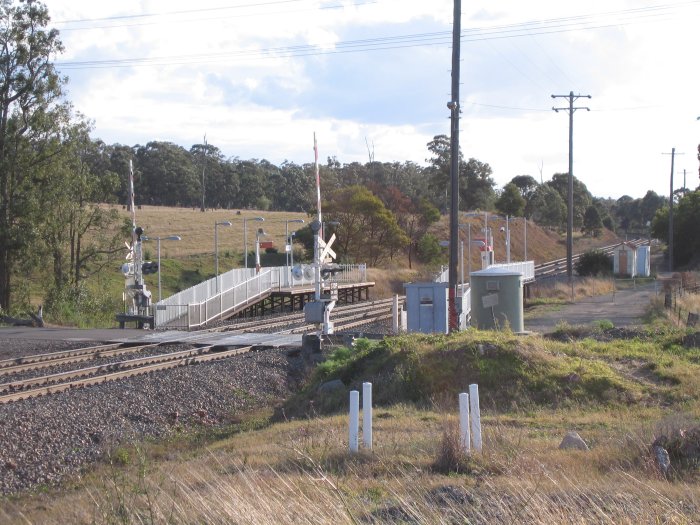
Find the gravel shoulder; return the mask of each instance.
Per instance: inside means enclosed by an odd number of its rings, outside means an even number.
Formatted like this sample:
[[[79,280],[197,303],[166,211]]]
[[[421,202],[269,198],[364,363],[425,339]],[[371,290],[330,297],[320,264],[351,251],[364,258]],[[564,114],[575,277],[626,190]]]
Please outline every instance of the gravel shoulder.
[[[650,303],[656,296],[656,288],[654,282],[631,289],[617,291],[616,293],[586,298],[571,304],[566,304],[554,311],[542,312],[533,318],[525,319],[525,330],[543,333],[552,332],[558,323],[564,321],[571,325],[588,325],[599,320],[610,320],[615,327],[627,327],[640,325]]]

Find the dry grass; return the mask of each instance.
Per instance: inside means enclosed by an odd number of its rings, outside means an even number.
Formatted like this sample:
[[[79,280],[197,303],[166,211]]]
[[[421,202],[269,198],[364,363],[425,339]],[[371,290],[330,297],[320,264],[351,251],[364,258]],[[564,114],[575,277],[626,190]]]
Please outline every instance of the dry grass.
[[[565,234],[546,228],[541,228],[531,221],[527,223],[527,260],[534,260],[536,264],[561,258],[566,256],[566,238]],[[484,221],[482,217],[460,217],[460,224],[464,226],[460,230],[460,239],[464,241],[465,259],[465,272],[467,265],[467,257],[471,256],[472,270],[480,269],[481,265],[479,252],[477,248],[473,247],[469,256],[467,247],[468,235],[467,224],[471,225],[471,238],[483,237],[481,230],[484,226]],[[611,231],[605,230],[600,237],[584,237],[576,232],[574,236],[574,253],[582,253],[588,250],[617,243],[619,239]],[[511,253],[511,261],[520,261],[525,260],[525,230],[523,220],[519,219],[510,223]],[[500,227],[505,225],[505,221],[492,219],[488,224],[492,231],[496,262],[506,262],[505,234],[500,231]],[[439,222],[434,226],[432,231],[441,239],[449,239],[449,216],[443,216]]]
[[[178,258],[201,254],[214,253],[214,222],[232,221],[232,227],[218,226],[219,253],[230,252],[243,253],[244,238],[243,219],[247,218],[248,242],[249,250],[253,248],[257,228],[262,227],[267,235],[263,240],[271,240],[281,253],[284,249],[285,221],[299,219],[306,220],[305,224],[289,223],[290,232],[308,224],[309,218],[305,213],[273,212],[250,210],[240,210],[240,215],[236,215],[238,210],[208,210],[203,213],[198,209],[154,206],[143,206],[136,211],[137,224],[143,228],[147,235],[152,237],[178,235],[182,237],[182,242],[161,242],[161,253],[164,258]],[[121,206],[114,206],[126,218],[130,218],[130,214]],[[251,221],[254,217],[263,217],[265,222]]]
[[[254,210],[208,210],[202,214],[199,209],[187,208],[149,206],[143,205],[136,213],[137,221],[151,237],[179,234],[184,241],[179,243],[162,243],[162,253],[174,258],[213,252],[215,222],[232,221],[233,227],[219,227],[220,253],[228,249],[240,253],[243,245],[243,218],[248,218],[248,239],[250,247],[257,227],[262,226],[276,246],[282,249],[285,230],[285,220],[302,219],[307,223],[313,219],[303,213],[273,212]],[[527,233],[527,259],[540,263],[565,256],[565,238],[558,232],[541,228],[529,221]],[[519,261],[524,259],[524,231],[522,219],[511,224],[511,260]],[[582,252],[592,248],[612,244],[619,240],[608,230],[599,238],[575,237],[575,252]],[[489,225],[494,230],[494,240],[497,262],[505,261],[505,237],[497,229],[504,223],[492,220]],[[433,227],[433,232],[441,239],[448,238],[449,217],[445,216]],[[483,219],[479,217],[461,218],[462,224],[472,224],[472,238],[478,237],[483,226]],[[471,252],[472,269],[480,268],[479,251],[474,248]],[[461,228],[459,237],[467,244],[467,231]],[[121,206],[115,206],[126,219],[131,215]],[[288,225],[290,231],[304,225],[292,223]],[[264,217],[264,223],[249,220],[255,217]],[[395,267],[398,261],[391,261],[390,266]],[[399,266],[403,266],[406,262],[401,260]],[[467,250],[465,245],[465,260]]]
[[[573,288],[574,300],[600,295],[604,295],[612,293],[615,288],[615,284],[612,279],[598,278],[576,278],[573,282]],[[531,289],[531,299],[552,299],[564,301],[571,301],[572,289],[568,282],[550,279],[549,281],[536,282]]]
[[[110,467],[84,481],[82,489],[5,504],[0,512],[0,521],[11,523],[203,523],[214,524],[243,523],[260,524],[283,523],[536,523],[696,523],[700,518],[700,491],[696,480],[668,482],[655,469],[648,450],[654,430],[636,426],[637,415],[622,411],[599,413],[544,411],[532,419],[484,416],[484,454],[467,457],[468,473],[442,475],[433,468],[445,435],[456,430],[456,417],[450,414],[401,407],[375,411],[375,449],[352,456],[347,451],[347,420],[342,416],[285,423],[263,430],[237,436],[191,458],[154,463],[146,459],[128,467]],[[558,443],[568,428],[576,428],[592,448],[589,452],[557,450]],[[659,412],[647,411],[646,416],[659,417]]]
[[[677,302],[680,307],[682,311],[687,312],[700,313],[700,294],[685,294],[678,297]]]

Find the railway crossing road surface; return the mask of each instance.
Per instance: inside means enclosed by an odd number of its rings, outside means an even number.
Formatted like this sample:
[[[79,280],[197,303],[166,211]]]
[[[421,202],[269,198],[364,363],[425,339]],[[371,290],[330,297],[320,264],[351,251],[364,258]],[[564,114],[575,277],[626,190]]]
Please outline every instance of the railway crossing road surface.
[[[145,331],[138,329],[84,329],[57,327],[46,327],[42,328],[30,327],[17,327],[10,326],[6,327],[0,327],[0,339],[16,339],[52,341],[76,341],[80,342],[84,341],[89,342],[99,341],[106,342],[124,342],[131,341],[144,336]]]
[[[187,342],[195,344],[242,346],[260,346],[277,347],[290,346],[301,347],[303,337],[299,334],[270,334],[252,333],[242,334],[206,333],[171,331],[153,331],[138,329],[84,329],[53,327],[38,328],[30,327],[5,327],[0,329],[0,339],[15,339],[51,341],[76,341],[112,343],[178,343]]]
[[[584,298],[572,304],[566,304],[554,311],[544,312],[532,318],[526,318],[524,323],[526,331],[546,333],[554,331],[558,323],[564,321],[571,325],[588,325],[600,320],[610,320],[616,328],[642,324],[642,319],[646,312],[651,300],[656,296],[656,283],[649,283],[632,289],[620,290],[612,294]]]

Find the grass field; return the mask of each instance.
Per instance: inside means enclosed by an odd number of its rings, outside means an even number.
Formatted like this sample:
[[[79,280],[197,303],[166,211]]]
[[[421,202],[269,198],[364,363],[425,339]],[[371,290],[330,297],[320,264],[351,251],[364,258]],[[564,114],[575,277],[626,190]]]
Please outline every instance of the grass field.
[[[61,489],[2,501],[0,521],[30,523],[194,523],[354,523],[697,523],[700,518],[700,353],[681,344],[683,332],[659,326],[640,331],[634,339],[606,341],[589,337],[570,344],[540,337],[521,338],[506,333],[468,332],[447,337],[405,336],[376,343],[360,340],[352,352],[340,349],[312,374],[303,390],[292,399],[281,400],[285,419],[267,409],[240,416],[240,423],[226,429],[196,431],[163,441],[126,445],[112,453],[99,468]],[[347,391],[365,381],[375,385],[374,449],[348,453]],[[484,439],[483,453],[465,454],[458,445],[457,394],[473,382],[479,383]],[[666,475],[657,467],[651,445],[660,435],[680,441],[675,448],[668,444],[673,466]],[[576,430],[591,450],[559,450],[558,445],[568,430]],[[335,397],[319,396],[318,385],[335,377],[343,380],[348,390]]]
[[[247,223],[248,250],[253,250],[257,228],[262,227],[267,235],[261,239],[273,242],[280,252],[284,252],[284,242],[286,221],[295,220],[304,220],[306,224],[296,223],[289,223],[289,233],[308,224],[310,219],[305,213],[272,212],[251,210],[208,210],[202,213],[199,209],[152,206],[143,206],[135,211],[137,224],[141,226],[147,235],[153,237],[163,237],[171,235],[179,235],[183,240],[179,242],[161,242],[161,258],[183,258],[188,256],[208,254],[213,262],[214,254],[214,224],[228,221],[232,223],[230,227],[218,226],[219,254],[244,254],[244,235],[243,218]],[[120,205],[117,209],[126,217],[131,217]],[[155,258],[155,246],[150,247],[146,246]],[[262,217],[264,222],[254,221],[258,217]]]
[[[219,253],[243,253],[243,218],[247,219],[248,245],[252,250],[256,228],[261,227],[268,233],[264,240],[270,240],[283,252],[286,220],[305,220],[305,224],[289,223],[289,232],[302,227],[314,218],[302,213],[274,212],[254,210],[209,210],[201,213],[199,209],[152,206],[142,206],[136,213],[137,222],[150,237],[174,235],[181,235],[182,242],[163,242],[161,248],[162,257],[180,258],[193,255],[214,255],[214,222],[232,221],[232,227],[218,227]],[[525,260],[525,236],[527,235],[527,260],[534,260],[537,264],[565,256],[565,237],[557,232],[540,228],[529,221],[526,233],[522,219],[511,222],[511,261]],[[601,237],[594,238],[575,236],[575,251],[579,253],[595,247],[616,243],[617,239],[612,233],[606,230]],[[499,230],[504,221],[492,220],[489,225],[493,232],[495,253],[498,262],[505,260],[505,234]],[[484,225],[482,217],[470,217],[461,219],[460,237],[466,244],[468,224],[471,228],[472,239],[482,236],[479,232]],[[433,227],[433,231],[440,239],[447,238],[449,228],[448,217],[444,216]],[[472,248],[471,258],[473,267],[480,265],[478,249]],[[407,261],[392,261],[392,266],[407,266]],[[126,217],[131,217],[120,205],[117,209]],[[253,221],[257,217],[262,217],[264,222]]]

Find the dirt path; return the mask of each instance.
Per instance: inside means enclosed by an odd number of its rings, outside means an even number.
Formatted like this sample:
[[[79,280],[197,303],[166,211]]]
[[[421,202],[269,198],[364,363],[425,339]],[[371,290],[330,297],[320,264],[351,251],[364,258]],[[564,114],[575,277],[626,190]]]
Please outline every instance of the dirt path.
[[[541,313],[532,318],[526,318],[524,324],[526,330],[546,333],[553,331],[558,322],[564,321],[572,325],[588,325],[599,320],[610,320],[616,328],[641,324],[650,302],[656,296],[655,283],[650,283],[633,289],[618,291],[614,294],[610,294],[582,299],[573,304],[564,305],[555,311]]]

